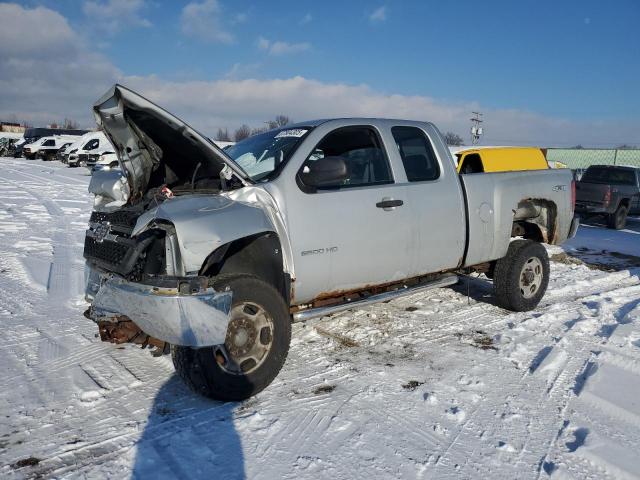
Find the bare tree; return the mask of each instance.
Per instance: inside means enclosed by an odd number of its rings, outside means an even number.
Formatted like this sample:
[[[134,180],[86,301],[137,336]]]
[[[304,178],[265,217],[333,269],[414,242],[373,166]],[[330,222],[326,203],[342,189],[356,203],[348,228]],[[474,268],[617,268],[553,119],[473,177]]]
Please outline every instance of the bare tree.
[[[277,126],[282,127],[287,125],[291,122],[288,116],[283,115],[281,114],[282,115],[277,115],[275,118],[275,122]]]
[[[215,138],[219,141],[230,142],[231,138],[228,132],[228,130],[226,127],[225,129],[219,128]]]
[[[252,132],[249,126],[245,124],[242,124],[234,133],[234,140],[237,142],[241,141],[251,136]]]
[[[252,129],[248,125],[244,124],[238,129],[235,131],[234,136],[235,142],[240,141],[250,136],[258,135],[267,131],[285,126],[291,122],[288,116],[282,115],[277,115],[274,119],[265,121],[265,127],[256,127]],[[220,128],[218,131],[218,138],[222,131]]]
[[[68,129],[78,129],[79,125],[77,121],[67,118],[64,119],[64,120],[61,128]]]
[[[283,127],[291,123],[289,117],[284,115],[277,115],[273,120],[269,120],[265,122],[267,126],[267,130]]]
[[[455,133],[451,132],[446,132],[444,136],[447,145],[452,146],[459,146],[463,145],[464,142],[461,136]]]

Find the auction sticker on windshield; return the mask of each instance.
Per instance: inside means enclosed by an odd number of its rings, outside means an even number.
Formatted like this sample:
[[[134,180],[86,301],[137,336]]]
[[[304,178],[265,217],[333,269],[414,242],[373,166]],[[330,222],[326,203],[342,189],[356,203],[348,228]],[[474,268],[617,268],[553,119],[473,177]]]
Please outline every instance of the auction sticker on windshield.
[[[291,137],[296,137],[298,138],[303,136],[308,130],[306,129],[287,129],[289,130],[284,130],[278,133],[275,137],[276,138]]]

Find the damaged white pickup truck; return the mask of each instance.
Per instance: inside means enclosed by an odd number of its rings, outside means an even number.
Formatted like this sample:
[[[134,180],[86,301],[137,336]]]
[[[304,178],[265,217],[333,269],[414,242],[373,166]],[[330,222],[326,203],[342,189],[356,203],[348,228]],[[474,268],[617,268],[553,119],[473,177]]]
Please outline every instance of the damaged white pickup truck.
[[[84,249],[87,266],[87,316],[98,324],[103,341],[147,343],[172,354],[177,371],[190,387],[209,397],[226,400],[244,399],[262,390],[276,377],[288,353],[292,321],[305,320],[435,287],[453,285],[459,272],[481,271],[494,281],[497,302],[504,308],[521,311],[535,308],[547,289],[550,262],[541,243],[560,244],[575,232],[572,174],[567,170],[458,175],[450,154],[435,126],[424,122],[359,118],[310,121],[255,135],[223,151],[187,124],[134,92],[116,84],[94,107],[97,122],[116,149],[122,170],[94,172],[89,190],[96,195]]]

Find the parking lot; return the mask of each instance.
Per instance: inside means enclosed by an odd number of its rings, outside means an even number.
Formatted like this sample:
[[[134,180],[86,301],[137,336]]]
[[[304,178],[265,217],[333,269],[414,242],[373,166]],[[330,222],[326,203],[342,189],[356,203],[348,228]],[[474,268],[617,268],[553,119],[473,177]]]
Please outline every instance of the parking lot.
[[[317,478],[318,472],[336,479],[365,478],[429,478],[533,478],[566,474],[568,478],[620,478],[640,475],[636,452],[640,437],[640,218],[631,217],[625,230],[608,230],[595,223],[581,226],[576,238],[561,247],[548,248],[552,260],[550,288],[537,310],[511,314],[493,305],[490,283],[482,277],[465,279],[453,288],[436,290],[294,326],[291,350],[282,373],[270,387],[252,399],[239,403],[217,403],[192,394],[176,377],[169,356],[156,358],[135,345],[109,345],[96,338],[97,327],[84,318],[82,240],[93,201],[87,193],[88,170],[67,168],[56,162],[2,158],[0,164],[0,311],[4,334],[0,342],[2,376],[0,394],[0,475],[19,478],[52,477],[122,478],[131,471],[136,476],[207,478]]]

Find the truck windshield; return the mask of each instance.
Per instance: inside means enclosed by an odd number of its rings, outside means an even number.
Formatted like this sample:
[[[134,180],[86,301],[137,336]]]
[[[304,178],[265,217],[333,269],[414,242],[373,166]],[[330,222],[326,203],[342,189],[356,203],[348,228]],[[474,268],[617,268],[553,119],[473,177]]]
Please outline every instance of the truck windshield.
[[[581,181],[588,183],[616,184],[625,185],[635,185],[635,174],[631,169],[599,167],[589,167],[586,171]]]
[[[284,128],[270,131],[252,136],[224,149],[225,153],[235,161],[249,176],[254,181],[259,181],[267,178],[280,167],[284,165],[301,141],[312,128],[302,127],[300,128]]]

